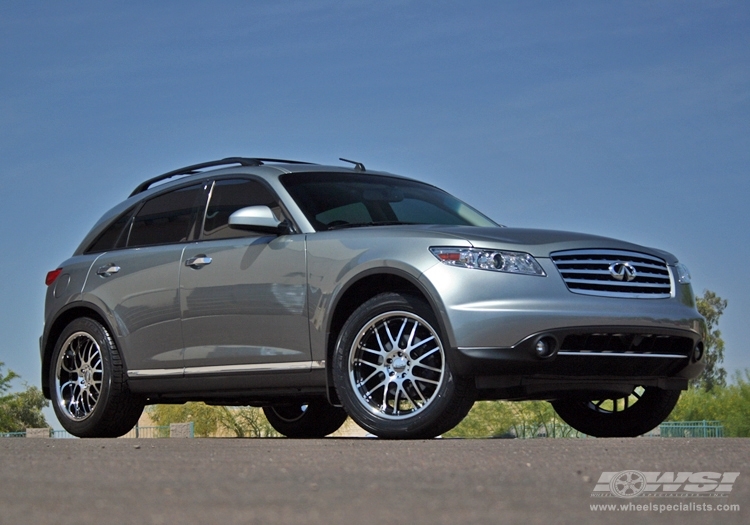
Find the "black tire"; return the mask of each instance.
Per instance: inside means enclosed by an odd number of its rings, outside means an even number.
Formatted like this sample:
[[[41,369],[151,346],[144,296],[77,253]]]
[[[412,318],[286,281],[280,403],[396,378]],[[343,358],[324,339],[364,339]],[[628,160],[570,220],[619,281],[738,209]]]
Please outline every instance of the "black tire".
[[[347,414],[342,408],[332,406],[325,400],[316,400],[303,403],[281,404],[263,407],[264,413],[268,421],[274,429],[283,435],[290,438],[322,438],[338,430],[343,424],[347,418]]]
[[[681,394],[681,390],[666,390],[655,387],[636,387],[630,395],[593,400],[577,398],[561,399],[552,402],[553,407],[559,416],[573,428],[585,434],[597,437],[634,437],[647,433],[666,419],[675,406]]]
[[[332,367],[334,383],[338,396],[349,415],[362,428],[379,437],[390,439],[425,439],[435,437],[455,427],[466,415],[473,405],[475,392],[472,380],[454,376],[449,366],[448,349],[434,314],[425,301],[413,295],[394,293],[383,293],[372,298],[357,308],[343,326],[334,354]]]
[[[70,433],[78,437],[118,437],[124,435],[136,425],[144,407],[144,401],[130,393],[128,388],[126,373],[118,350],[107,329],[98,322],[89,318],[80,318],[71,322],[63,331],[57,341],[50,363],[50,391],[54,410],[63,427]]]

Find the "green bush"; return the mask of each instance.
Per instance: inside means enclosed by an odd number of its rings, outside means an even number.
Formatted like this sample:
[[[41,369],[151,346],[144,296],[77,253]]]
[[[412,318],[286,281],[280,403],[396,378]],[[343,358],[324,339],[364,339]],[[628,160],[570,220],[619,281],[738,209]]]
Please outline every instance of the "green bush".
[[[504,436],[533,437],[540,435],[552,437],[575,437],[581,435],[562,422],[549,403],[542,401],[509,402],[501,401],[481,401],[476,403],[465,419],[454,429],[444,435],[447,437],[476,438]],[[737,373],[729,386],[714,385],[710,392],[701,387],[691,386],[687,391],[683,392],[677,405],[668,418],[668,421],[720,421],[724,428],[724,437],[750,437],[750,370],[745,370],[743,374]]]
[[[733,383],[728,386],[714,386],[709,392],[699,387],[692,387],[683,392],[677,405],[669,417],[668,421],[694,421],[713,420],[720,421],[724,427],[724,435],[728,437],[750,437],[750,371],[745,370],[744,374],[736,373]]]
[[[581,435],[561,421],[550,404],[543,401],[528,401],[518,402],[496,401],[481,401],[476,403],[468,415],[456,428],[445,434],[445,437],[480,438],[487,437],[511,437],[528,438],[540,436],[555,437],[575,437]]]
[[[281,436],[270,425],[260,408],[250,407],[236,407],[210,406],[200,402],[189,402],[184,404],[174,405],[153,405],[148,408],[148,413],[151,419],[158,425],[167,425],[174,423],[194,422],[195,437],[210,437],[218,434],[225,435],[222,430],[237,437],[276,437]]]
[[[48,426],[42,411],[44,407],[49,406],[49,402],[45,399],[40,389],[34,386],[27,386],[25,391],[6,394],[11,388],[11,382],[19,376],[10,369],[7,373],[3,372],[4,363],[0,362],[0,432],[18,432],[30,428],[43,428]]]

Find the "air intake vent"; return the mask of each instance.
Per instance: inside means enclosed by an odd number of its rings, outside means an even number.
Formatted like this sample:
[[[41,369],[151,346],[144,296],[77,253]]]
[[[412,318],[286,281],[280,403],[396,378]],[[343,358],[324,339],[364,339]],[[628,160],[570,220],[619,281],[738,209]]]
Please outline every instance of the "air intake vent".
[[[694,345],[690,338],[665,335],[639,334],[597,333],[581,333],[566,336],[560,348],[561,355],[589,355],[594,354],[624,356],[688,357],[692,352]]]
[[[672,282],[667,264],[662,259],[641,253],[615,250],[572,250],[552,253],[551,257],[570,291],[574,293],[607,297],[630,298],[644,298],[655,299],[672,297]]]

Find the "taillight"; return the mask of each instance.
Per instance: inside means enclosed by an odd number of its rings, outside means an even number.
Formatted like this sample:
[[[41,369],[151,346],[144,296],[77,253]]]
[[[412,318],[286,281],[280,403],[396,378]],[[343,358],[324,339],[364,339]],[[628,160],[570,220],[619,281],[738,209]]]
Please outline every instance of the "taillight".
[[[55,282],[55,281],[59,276],[62,272],[63,270],[62,268],[58,268],[54,270],[47,273],[45,281],[45,285],[49,286]]]

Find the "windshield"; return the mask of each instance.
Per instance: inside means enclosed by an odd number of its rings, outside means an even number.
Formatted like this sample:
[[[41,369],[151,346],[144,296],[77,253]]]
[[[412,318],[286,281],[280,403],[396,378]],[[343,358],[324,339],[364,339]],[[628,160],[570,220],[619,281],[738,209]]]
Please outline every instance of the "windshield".
[[[453,196],[435,187],[419,182],[392,177],[365,174],[321,173],[294,173],[283,175],[280,180],[317,231],[356,227],[399,224],[428,224],[497,227],[496,223]]]

